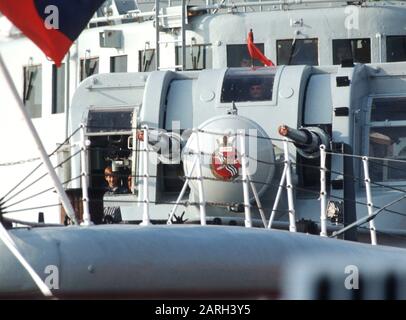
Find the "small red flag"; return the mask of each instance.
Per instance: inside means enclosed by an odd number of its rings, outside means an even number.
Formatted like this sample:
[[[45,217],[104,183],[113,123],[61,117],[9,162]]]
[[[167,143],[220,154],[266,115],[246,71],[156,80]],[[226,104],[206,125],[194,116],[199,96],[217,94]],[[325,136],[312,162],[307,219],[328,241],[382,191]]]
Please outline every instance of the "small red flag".
[[[248,32],[247,43],[247,47],[250,55],[252,59],[256,59],[262,62],[264,65],[269,66],[275,66],[273,62],[266,57],[256,46],[254,43],[252,30],[251,28],[249,34]]]

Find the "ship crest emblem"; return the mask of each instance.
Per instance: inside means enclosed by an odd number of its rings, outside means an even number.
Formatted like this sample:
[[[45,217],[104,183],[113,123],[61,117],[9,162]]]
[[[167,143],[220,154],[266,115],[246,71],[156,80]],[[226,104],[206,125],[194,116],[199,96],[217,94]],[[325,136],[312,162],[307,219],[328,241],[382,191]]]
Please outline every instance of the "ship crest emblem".
[[[221,180],[228,181],[234,180],[239,174],[239,169],[241,168],[240,157],[237,150],[233,145],[233,139],[223,135],[222,139],[218,139],[217,142],[219,147],[214,151],[211,157],[211,162],[210,167],[213,174],[216,178]]]

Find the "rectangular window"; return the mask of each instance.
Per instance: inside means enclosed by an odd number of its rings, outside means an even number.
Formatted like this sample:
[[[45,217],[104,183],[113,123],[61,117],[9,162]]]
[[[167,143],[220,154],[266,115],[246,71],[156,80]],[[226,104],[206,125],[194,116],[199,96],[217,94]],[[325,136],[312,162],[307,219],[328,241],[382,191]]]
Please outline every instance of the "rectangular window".
[[[369,155],[372,157],[382,158],[382,160],[376,159],[370,159],[370,173],[372,181],[387,181],[406,180],[406,163],[402,162],[390,161],[393,160],[406,160],[406,97],[399,97],[395,98],[377,98],[373,100],[371,108],[371,126],[369,132]]]
[[[339,39],[333,40],[333,65],[339,65],[345,60],[353,60],[353,62],[362,63],[371,63],[371,48],[370,39]]]
[[[42,65],[36,66],[28,66],[23,68],[24,74],[24,80],[23,101],[26,108],[31,118],[38,118],[42,116]]]
[[[318,39],[290,39],[286,40],[277,40],[277,65],[318,65]]]
[[[52,114],[63,113],[65,110],[65,64],[62,64],[61,67],[57,68],[56,65],[53,65],[52,74]]]
[[[225,75],[223,82],[221,100],[222,103],[251,101],[268,101],[272,100],[273,92],[273,87],[275,75],[275,68],[259,68],[254,71],[250,69],[228,69]]]
[[[390,98],[375,98],[372,103],[371,108],[371,122],[384,121],[395,121],[406,120],[406,97],[394,97]]]
[[[387,62],[389,62],[406,61],[406,36],[387,36],[386,38],[387,58]]]
[[[139,69],[138,67],[139,72],[146,72],[155,71],[156,67],[155,49],[147,49],[139,51]]]
[[[208,68],[212,68],[212,54],[210,45],[195,45],[191,46],[186,46],[186,63],[185,70],[200,70]],[[183,54],[182,47],[178,46],[176,48],[176,65],[182,65],[182,56]]]
[[[251,67],[251,59],[249,54],[248,49],[246,44],[236,44],[232,45],[227,45],[226,49],[227,51],[227,67]],[[263,54],[264,52],[264,43],[254,43]],[[253,60],[254,66],[264,66],[261,62],[257,60]]]
[[[127,55],[122,55],[124,56],[119,56],[111,57],[110,60],[110,72],[114,73],[117,72],[127,72],[127,62],[128,58]]]
[[[99,73],[99,58],[91,58],[87,59],[81,59],[80,64],[80,81],[82,81],[88,77]]]

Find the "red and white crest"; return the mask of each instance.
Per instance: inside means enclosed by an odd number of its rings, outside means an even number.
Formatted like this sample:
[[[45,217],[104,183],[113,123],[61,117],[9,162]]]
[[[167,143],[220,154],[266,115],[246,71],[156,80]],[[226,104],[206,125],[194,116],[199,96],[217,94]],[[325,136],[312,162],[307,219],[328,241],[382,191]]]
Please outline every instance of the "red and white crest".
[[[217,179],[228,181],[233,180],[239,176],[239,169],[241,168],[240,157],[237,150],[233,145],[233,139],[227,136],[223,136],[222,141],[218,138],[217,142],[219,146],[213,153],[211,157],[211,162],[210,167],[213,174]]]

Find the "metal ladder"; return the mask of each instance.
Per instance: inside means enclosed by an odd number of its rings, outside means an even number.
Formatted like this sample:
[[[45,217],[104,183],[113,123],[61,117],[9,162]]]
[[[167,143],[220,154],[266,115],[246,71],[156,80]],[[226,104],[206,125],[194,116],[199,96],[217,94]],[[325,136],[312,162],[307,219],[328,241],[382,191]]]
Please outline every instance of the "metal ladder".
[[[175,14],[160,14],[160,0],[155,0],[155,18],[154,18],[156,33],[156,42],[155,46],[156,50],[156,70],[167,69],[179,69],[184,70],[186,66],[186,33],[185,26],[187,17],[186,14],[186,0],[181,0],[181,15]],[[160,61],[160,45],[168,43],[180,43],[181,48],[182,52],[182,62],[180,65],[176,65],[169,67],[161,68]],[[179,27],[181,32],[181,40],[163,41],[160,40],[160,35],[162,31],[162,27],[160,23],[160,19],[171,18],[176,17],[181,17],[181,23]],[[171,7],[169,2],[167,7]]]

